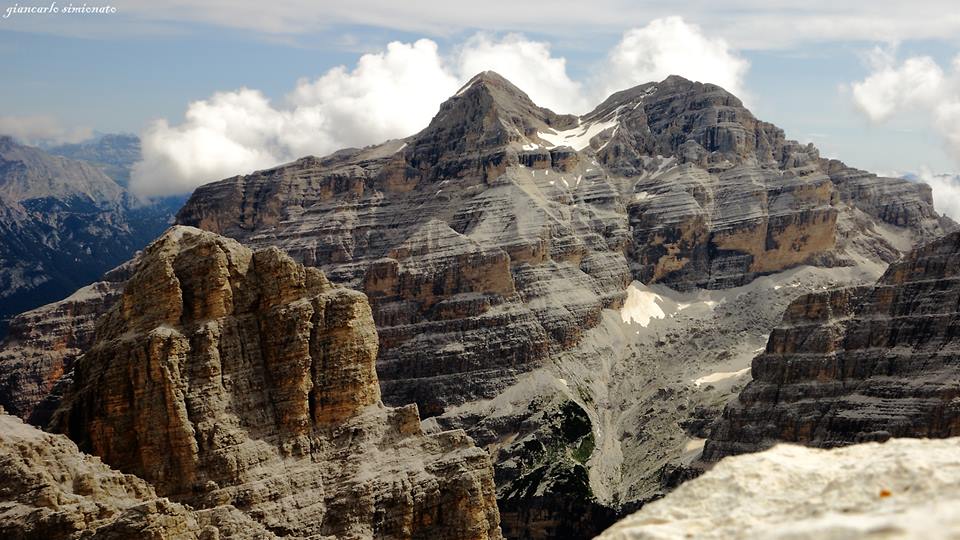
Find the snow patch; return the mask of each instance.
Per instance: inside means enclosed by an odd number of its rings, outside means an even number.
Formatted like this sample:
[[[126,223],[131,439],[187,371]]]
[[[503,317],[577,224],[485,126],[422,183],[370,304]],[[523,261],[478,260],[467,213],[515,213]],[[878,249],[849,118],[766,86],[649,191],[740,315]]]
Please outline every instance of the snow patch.
[[[749,367],[733,372],[717,372],[698,378],[693,381],[695,386],[699,387],[704,384],[709,384],[718,382],[724,380],[739,377],[749,372],[751,368]]]
[[[635,322],[643,327],[647,327],[652,319],[664,319],[666,315],[658,303],[664,299],[661,296],[651,291],[645,286],[637,282],[633,282],[627,289],[628,296],[620,312],[622,322],[633,324]]]
[[[615,117],[614,119],[602,122],[594,122],[578,126],[569,130],[548,132],[538,132],[537,136],[541,139],[547,142],[552,146],[570,146],[575,150],[579,151],[589,146],[591,139],[603,132],[618,125],[618,119]]]
[[[461,96],[474,86],[479,79],[480,78],[475,78],[470,81],[461,88],[453,97],[457,97]]]

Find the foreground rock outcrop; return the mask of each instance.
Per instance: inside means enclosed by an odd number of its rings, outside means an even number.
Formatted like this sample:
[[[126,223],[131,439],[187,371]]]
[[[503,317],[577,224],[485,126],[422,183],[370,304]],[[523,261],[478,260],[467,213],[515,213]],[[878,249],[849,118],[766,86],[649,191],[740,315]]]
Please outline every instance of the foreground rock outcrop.
[[[99,538],[120,540],[129,538],[160,539],[176,538],[205,540],[214,538],[261,539],[275,538],[268,531],[232,506],[223,506],[197,511],[157,496],[153,487],[142,479],[111,469],[95,457],[81,453],[75,444],[64,436],[45,433],[0,410],[0,537],[7,539],[50,539]]]
[[[99,456],[110,466],[145,479],[162,495],[203,510],[231,504],[277,536],[356,538],[500,538],[499,522],[489,457],[460,430],[424,435],[415,406],[392,409],[382,407],[375,367],[377,335],[365,295],[331,285],[321,271],[299,265],[275,248],[254,252],[231,240],[189,227],[174,227],[146,249],[115,307],[98,323],[95,344],[75,364],[49,428],[67,434],[84,451]]]
[[[914,251],[890,267],[875,286],[819,292],[801,297],[788,308],[781,326],[772,332],[764,353],[753,360],[753,380],[725,410],[722,420],[706,444],[703,458],[712,461],[727,455],[760,450],[782,440],[824,448],[892,437],[954,437],[960,435],[960,242],[960,233],[953,233]]]
[[[659,540],[693,538],[712,539],[747,538],[810,540],[828,538],[858,539],[879,538],[927,540],[956,538],[960,531],[960,438],[943,440],[895,439],[884,444],[868,443],[835,450],[821,450],[781,444],[764,452],[725,459],[704,475],[681,486],[663,499],[650,504],[598,537],[605,540]]]

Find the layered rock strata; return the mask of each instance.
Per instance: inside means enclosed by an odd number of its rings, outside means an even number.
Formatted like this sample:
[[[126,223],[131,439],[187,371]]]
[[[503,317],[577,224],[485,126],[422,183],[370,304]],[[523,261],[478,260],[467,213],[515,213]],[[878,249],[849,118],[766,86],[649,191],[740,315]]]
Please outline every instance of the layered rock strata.
[[[178,215],[178,222],[217,232],[257,247],[277,247],[309,266],[321,267],[332,280],[368,294],[380,337],[378,364],[384,400],[390,404],[416,402],[422,415],[438,418],[436,426],[463,427],[496,455],[501,508],[510,536],[540,538],[562,529],[584,538],[597,531],[568,517],[593,506],[621,509],[658,495],[662,486],[672,485],[694,439],[702,441],[732,388],[694,385],[683,377],[700,370],[742,372],[741,357],[754,354],[753,334],[766,336],[785,302],[809,287],[860,282],[919,242],[930,240],[955,226],[935,213],[927,186],[880,177],[820,157],[815,147],[787,140],[782,130],[755,118],[738,99],[717,86],[672,77],[615,94],[586,116],[559,115],[538,106],[498,74],[479,74],[447,101],[424,131],[402,140],[315,157],[200,187]],[[676,303],[697,305],[698,290],[726,291],[751,285],[759,277],[807,265],[832,269],[783,292],[763,291],[754,300],[774,299],[776,311],[750,307],[746,291],[738,312],[692,317],[691,324],[710,319],[716,326],[680,328],[673,322],[647,330],[604,323],[624,304],[628,284],[668,286],[690,296]],[[547,420],[567,401],[587,412],[598,445],[584,464],[574,457],[583,443],[551,435]],[[676,343],[671,354],[649,351],[667,342],[661,331],[699,346]],[[603,349],[591,341],[624,332],[620,347]],[[487,406],[506,397],[513,407],[506,413]],[[702,348],[736,342],[735,353]],[[556,383],[539,385],[543,369]],[[744,351],[733,334],[751,342]],[[675,420],[700,427],[682,430]],[[638,390],[656,381],[656,392]],[[575,388],[569,372],[582,374]],[[567,496],[579,498],[575,511]],[[680,357],[690,366],[674,366]]]
[[[879,268],[914,246],[954,226],[935,215],[926,186],[872,175],[820,158],[815,148],[788,141],[780,130],[753,117],[737,98],[717,87],[674,77],[618,93],[585,116],[559,115],[534,105],[525,94],[495,74],[484,72],[448,100],[425,131],[405,139],[313,158],[200,187],[179,215],[180,222],[219,232],[258,248],[278,247],[299,261],[322,269],[333,281],[368,293],[380,340],[377,363],[384,399],[389,404],[417,403],[421,414],[437,418],[431,429],[463,427],[497,458],[498,493],[510,535],[536,538],[564,529],[574,536],[589,537],[610,518],[603,510],[621,511],[659,494],[699,445],[728,396],[739,389],[740,374],[789,301],[802,291],[875,279]],[[658,288],[644,293],[648,309],[666,316],[659,322],[628,323],[609,308],[620,309],[632,279]],[[554,418],[574,405],[588,415],[591,434],[569,439],[554,432]],[[734,374],[719,385],[694,382],[727,372]],[[570,517],[592,515],[587,525]]]
[[[363,294],[331,285],[320,270],[301,266],[275,248],[254,252],[233,241],[193,228],[174,227],[146,249],[117,303],[98,324],[95,345],[73,364],[72,378],[49,428],[69,435],[82,450],[101,457],[108,465],[150,481],[160,495],[203,509],[231,504],[278,536],[356,538],[500,538],[490,460],[461,430],[424,436],[415,407],[383,408],[375,368],[377,337],[369,306]]]
[[[873,287],[827,291],[801,297],[788,308],[781,325],[772,332],[765,351],[753,361],[753,380],[724,411],[723,418],[705,446],[704,459],[715,460],[727,455],[760,450],[780,440],[822,447],[840,446],[870,440],[884,440],[892,436],[942,438],[960,435],[960,264],[960,233],[953,233],[910,253],[902,260],[893,264]]]
[[[929,240],[953,225],[934,213],[929,188],[902,180],[884,179],[820,158],[816,148],[787,140],[781,129],[756,119],[737,98],[716,86],[672,77],[615,94],[582,118],[559,114],[537,107],[522,91],[492,72],[480,74],[444,104],[427,129],[409,138],[359,150],[351,149],[200,187],[178,215],[179,222],[218,232],[254,246],[277,246],[305,264],[322,268],[332,279],[368,293],[381,336],[380,373],[387,403],[417,402],[423,414],[438,414],[448,406],[495,395],[552,354],[576,345],[585,329],[598,325],[601,309],[619,306],[631,279],[683,289],[733,287],[800,264],[849,265],[864,260],[890,262],[916,241]]]

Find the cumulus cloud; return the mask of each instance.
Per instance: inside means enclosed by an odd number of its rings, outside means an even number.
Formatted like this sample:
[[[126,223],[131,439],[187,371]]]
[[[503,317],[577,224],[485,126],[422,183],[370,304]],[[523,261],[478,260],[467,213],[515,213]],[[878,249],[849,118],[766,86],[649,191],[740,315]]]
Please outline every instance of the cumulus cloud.
[[[933,129],[940,133],[949,152],[960,162],[960,54],[954,59],[949,69],[945,70],[933,59],[927,56],[915,56],[897,64],[894,52],[876,48],[871,56],[872,72],[868,77],[851,85],[851,95],[857,107],[872,121],[882,122],[899,113],[908,112],[924,116]]]
[[[948,216],[957,221],[960,221],[960,175],[946,174],[937,174],[933,173],[927,168],[922,168],[919,174],[915,175],[917,179],[931,186],[933,194],[935,208],[940,212]]]
[[[187,192],[199,185],[233,175],[247,173],[310,154],[322,155],[346,146],[360,146],[412,134],[425,125],[443,99],[456,92],[459,80],[447,71],[433,41],[421,40],[412,44],[390,43],[385,52],[363,55],[353,70],[338,66],[315,80],[300,80],[282,106],[275,106],[259,91],[247,89],[217,93],[209,99],[190,103],[183,124],[171,126],[166,120],[158,120],[142,134],[143,160],[135,165],[130,185],[135,192],[146,197]]]
[[[52,145],[79,142],[90,138],[94,135],[90,128],[80,127],[69,128],[64,126],[54,117],[42,115],[36,116],[0,116],[0,135],[9,135],[29,145]]]
[[[550,44],[514,34],[498,37],[480,32],[442,56],[435,41],[424,39],[411,43],[391,42],[383,52],[362,55],[353,69],[338,66],[313,80],[301,79],[281,104],[273,104],[259,91],[247,89],[219,93],[188,105],[183,123],[175,125],[158,119],[142,134],[143,160],[134,167],[130,188],[145,197],[187,192],[207,182],[272,166],[307,155],[322,155],[343,147],[368,145],[413,134],[426,126],[441,104],[472,76],[484,70],[495,70],[519,86],[535,102],[559,112],[584,113],[610,92],[677,74],[696,80],[716,83],[736,93],[743,91],[743,78],[749,66],[723,40],[706,38],[701,29],[673,16],[627,32],[592,79],[585,83],[573,80],[567,73],[566,59],[552,55]]]
[[[699,26],[687,23],[681,17],[668,17],[653,21],[645,27],[627,31],[610,54],[601,85],[606,94],[634,85],[639,81],[660,80],[671,74],[681,75],[689,79],[717,84],[737,95],[743,96],[743,81],[750,64],[734,52],[724,39],[707,37]]]

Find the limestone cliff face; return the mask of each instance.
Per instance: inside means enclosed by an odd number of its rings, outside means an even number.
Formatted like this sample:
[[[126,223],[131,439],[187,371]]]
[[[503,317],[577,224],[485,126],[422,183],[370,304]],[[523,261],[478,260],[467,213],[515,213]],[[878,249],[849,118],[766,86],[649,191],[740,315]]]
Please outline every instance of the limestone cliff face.
[[[960,368],[957,364],[960,349],[960,233],[954,233],[921,248],[891,266],[874,287],[829,291],[801,297],[788,308],[781,326],[772,332],[765,351],[753,361],[753,380],[727,409],[706,445],[703,458],[714,461],[726,455],[759,450],[779,440],[828,447],[893,437],[950,437],[960,435]]]
[[[120,540],[134,537],[159,540],[171,538],[205,540],[214,538],[269,539],[275,536],[232,506],[223,506],[197,511],[157,496],[153,487],[140,478],[111,469],[95,457],[81,453],[75,444],[64,436],[44,433],[10,415],[0,412],[0,499],[0,536],[7,539],[75,539],[91,537]]]
[[[415,407],[384,409],[375,370],[377,335],[365,295],[331,285],[320,270],[303,267],[275,248],[254,252],[229,239],[192,228],[175,227],[147,248],[115,307],[99,322],[95,345],[74,365],[72,379],[49,427],[67,435],[112,466],[150,481],[160,494],[202,509],[232,504],[277,535],[302,536],[428,538],[500,538],[489,459],[461,430],[424,436]]]

